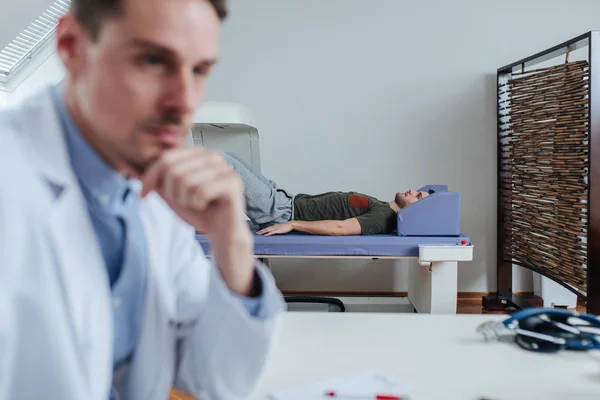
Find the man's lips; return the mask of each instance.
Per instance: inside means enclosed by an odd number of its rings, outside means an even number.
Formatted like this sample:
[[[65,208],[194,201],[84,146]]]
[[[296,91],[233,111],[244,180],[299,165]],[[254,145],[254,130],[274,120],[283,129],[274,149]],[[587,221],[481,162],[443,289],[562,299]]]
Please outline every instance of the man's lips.
[[[177,146],[182,142],[185,137],[183,130],[179,128],[166,126],[159,126],[151,129],[152,134],[156,136],[163,144],[171,146]]]

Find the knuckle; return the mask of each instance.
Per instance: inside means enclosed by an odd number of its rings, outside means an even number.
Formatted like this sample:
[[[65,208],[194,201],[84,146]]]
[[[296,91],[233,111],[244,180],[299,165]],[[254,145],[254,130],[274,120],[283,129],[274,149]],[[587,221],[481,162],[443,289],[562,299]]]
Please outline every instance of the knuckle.
[[[226,164],[224,156],[222,152],[220,151],[213,151],[211,155],[211,161],[216,164]]]
[[[206,190],[204,186],[197,186],[199,187],[195,187],[193,190],[194,197],[196,197],[200,199],[204,199],[206,196]]]
[[[229,178],[230,179],[236,184],[242,185],[241,184],[243,183],[241,178],[240,178],[238,174],[233,171],[227,171],[227,174]]]
[[[207,149],[200,147],[196,147],[191,150],[191,156],[199,160],[202,160],[207,155],[208,151]]]
[[[161,161],[165,164],[169,166],[172,166],[178,156],[178,152],[175,150],[171,151],[169,151],[164,153],[162,158]]]
[[[185,176],[184,172],[178,169],[174,168],[171,172],[174,183],[178,185],[181,185],[185,183]]]
[[[231,180],[234,187],[236,191],[243,192],[244,190],[244,185],[242,179],[234,172],[232,170],[229,174]]]

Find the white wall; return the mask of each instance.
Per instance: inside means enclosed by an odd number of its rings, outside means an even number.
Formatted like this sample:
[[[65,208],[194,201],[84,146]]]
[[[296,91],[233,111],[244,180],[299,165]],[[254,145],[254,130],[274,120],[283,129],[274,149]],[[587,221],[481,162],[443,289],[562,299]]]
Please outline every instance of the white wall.
[[[209,85],[208,99],[244,102],[255,114],[260,127],[263,170],[266,175],[291,191],[315,193],[330,190],[357,190],[388,200],[396,191],[431,183],[444,183],[462,194],[462,224],[464,232],[472,237],[475,248],[475,261],[460,265],[459,291],[495,291],[496,179],[495,72],[500,67],[600,26],[600,1],[539,0],[452,0],[405,1],[401,0],[300,0],[231,0],[231,16],[223,31],[221,60]],[[274,271],[282,288],[302,290],[406,290],[407,269],[385,261],[341,263],[308,261],[276,262]],[[531,290],[531,274],[517,270],[514,290]]]
[[[0,110],[5,108],[9,107],[10,103],[11,93],[2,91],[0,91]]]
[[[61,61],[54,49],[53,44],[49,44],[45,49],[39,51],[39,56],[33,60],[33,62],[21,71],[19,76],[15,77],[20,82],[12,91],[0,90],[0,109],[10,107],[16,106],[27,97],[33,94],[47,85],[59,82],[64,76],[65,71]]]
[[[19,104],[22,100],[40,90],[47,85],[59,82],[64,76],[65,71],[60,59],[56,52],[51,52],[44,61],[19,84],[13,92],[0,92],[0,107],[1,105],[3,96],[8,106],[14,106]]]
[[[56,52],[54,52],[26,79],[17,87],[13,94],[15,102],[19,102],[49,84],[53,84],[59,82],[64,76],[65,71],[62,63]]]
[[[396,191],[431,183],[443,183],[462,193],[462,226],[475,245],[475,261],[460,265],[459,291],[495,291],[496,174],[495,71],[500,67],[600,26],[600,2],[593,0],[503,0],[430,0],[417,2],[401,0],[300,0],[230,0],[231,15],[223,30],[221,60],[209,84],[207,100],[239,101],[247,105],[258,119],[261,137],[261,155],[264,173],[292,191],[314,193],[331,190],[356,190],[389,200]],[[352,290],[407,291],[405,262],[364,261],[344,262],[295,261],[274,263],[274,271],[281,288],[301,290]],[[65,73],[55,53],[12,93],[0,92],[0,106],[17,104],[24,97],[48,83],[59,81]],[[517,270],[514,290],[531,290],[531,274]]]

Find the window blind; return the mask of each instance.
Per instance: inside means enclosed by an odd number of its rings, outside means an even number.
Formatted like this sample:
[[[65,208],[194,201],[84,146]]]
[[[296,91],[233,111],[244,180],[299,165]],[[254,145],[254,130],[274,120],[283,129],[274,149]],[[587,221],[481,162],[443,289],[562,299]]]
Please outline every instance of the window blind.
[[[45,43],[52,38],[59,20],[69,9],[71,0],[56,0],[56,1],[12,40],[4,49],[0,50],[0,81],[5,83],[29,60],[35,55],[36,50],[40,49]]]

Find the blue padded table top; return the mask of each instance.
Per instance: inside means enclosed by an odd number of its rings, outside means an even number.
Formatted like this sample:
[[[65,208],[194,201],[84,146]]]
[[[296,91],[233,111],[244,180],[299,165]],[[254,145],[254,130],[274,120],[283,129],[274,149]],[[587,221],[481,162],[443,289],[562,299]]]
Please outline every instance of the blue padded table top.
[[[465,236],[441,237],[404,237],[393,234],[383,235],[331,236],[313,235],[293,232],[288,234],[268,236],[254,235],[254,255],[289,256],[344,256],[419,257],[419,245],[459,245],[464,240],[470,244],[470,238]],[[211,253],[211,247],[207,237],[202,234],[196,234],[196,239],[201,245],[206,254]]]

